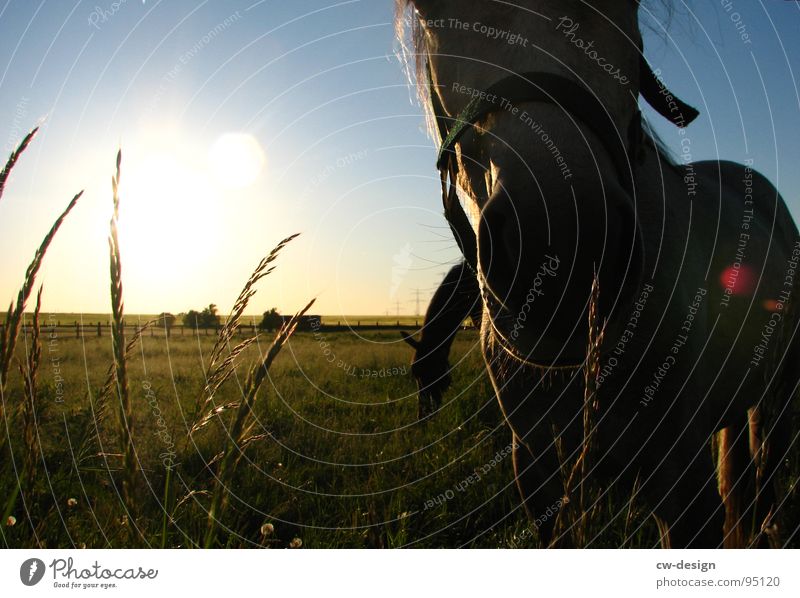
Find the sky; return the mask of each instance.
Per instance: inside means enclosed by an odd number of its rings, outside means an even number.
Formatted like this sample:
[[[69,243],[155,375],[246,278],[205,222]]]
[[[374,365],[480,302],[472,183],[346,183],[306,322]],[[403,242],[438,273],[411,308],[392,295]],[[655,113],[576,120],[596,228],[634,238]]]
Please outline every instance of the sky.
[[[443,218],[434,147],[396,51],[391,0],[145,0],[0,0],[0,143],[6,156],[30,128],[41,123],[41,132],[19,164],[0,203],[0,301],[14,299],[33,254],[55,218],[79,189],[87,191],[54,240],[41,272],[44,312],[109,312],[107,229],[112,208],[111,180],[117,148],[123,152],[120,221],[125,302],[127,313],[183,312],[214,303],[227,313],[255,265],[282,237],[302,233],[281,255],[275,272],[262,282],[248,312],[260,313],[274,306],[288,314],[317,296],[316,314],[414,314],[424,308],[433,290],[459,254]],[[751,160],[782,192],[795,216],[800,216],[800,100],[796,81],[800,58],[800,3],[774,0],[698,0],[677,6],[670,20],[655,4],[642,13],[646,56],[673,91],[702,111],[683,142],[672,126],[645,107],[645,115],[679,158]]]

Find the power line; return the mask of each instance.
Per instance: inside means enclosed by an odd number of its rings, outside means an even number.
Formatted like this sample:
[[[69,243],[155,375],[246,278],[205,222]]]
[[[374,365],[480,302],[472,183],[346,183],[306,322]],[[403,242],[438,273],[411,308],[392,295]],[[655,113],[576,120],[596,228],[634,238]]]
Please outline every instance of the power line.
[[[415,314],[418,318],[421,314],[421,295],[423,291],[420,287],[412,290],[412,292],[415,296],[416,307]]]

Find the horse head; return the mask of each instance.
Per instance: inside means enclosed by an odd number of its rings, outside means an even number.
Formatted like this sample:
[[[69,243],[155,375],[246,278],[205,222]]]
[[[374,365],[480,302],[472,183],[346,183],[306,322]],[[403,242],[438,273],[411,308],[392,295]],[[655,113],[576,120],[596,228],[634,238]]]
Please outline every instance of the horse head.
[[[641,131],[638,107],[641,49],[636,2],[526,0],[518,3],[414,0],[413,29],[418,68],[428,71],[422,92],[442,143],[439,168],[461,192],[445,202],[451,226],[477,273],[495,341],[520,360],[550,366],[582,363],[585,356],[589,300],[595,275],[601,283],[600,314],[604,318],[626,310],[642,270],[632,172]]]
[[[402,339],[413,348],[415,353],[411,363],[411,371],[418,387],[418,418],[422,421],[437,411],[441,405],[443,395],[451,385],[450,366],[446,351],[426,351],[421,342],[416,340],[408,332],[401,332]]]

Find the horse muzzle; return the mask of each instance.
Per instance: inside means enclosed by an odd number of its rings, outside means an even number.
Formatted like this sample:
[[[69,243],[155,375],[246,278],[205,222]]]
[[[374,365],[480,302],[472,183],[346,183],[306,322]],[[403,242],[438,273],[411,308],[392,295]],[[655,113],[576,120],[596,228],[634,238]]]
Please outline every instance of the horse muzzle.
[[[478,228],[477,253],[484,298],[495,331],[510,351],[522,359],[541,364],[552,365],[584,360],[588,330],[588,316],[592,285],[595,275],[600,279],[601,315],[607,318],[621,296],[628,294],[624,288],[632,279],[626,266],[630,261],[630,244],[636,236],[636,222],[627,197],[611,198],[585,192],[578,194],[570,187],[566,192],[560,190],[547,197],[539,191],[517,191],[499,186],[483,209]]]

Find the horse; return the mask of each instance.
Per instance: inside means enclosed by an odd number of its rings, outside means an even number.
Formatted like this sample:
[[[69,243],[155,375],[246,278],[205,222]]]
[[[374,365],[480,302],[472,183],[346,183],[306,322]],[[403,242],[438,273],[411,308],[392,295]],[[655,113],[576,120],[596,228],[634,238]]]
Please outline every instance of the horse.
[[[557,545],[554,511],[569,500],[562,474],[565,459],[576,460],[586,445],[586,408],[595,410],[590,435],[596,453],[588,478],[645,502],[656,519],[664,548],[737,546],[746,541],[747,522],[754,522],[749,543],[781,545],[779,488],[789,448],[791,402],[800,379],[796,272],[800,251],[797,228],[779,192],[751,165],[715,160],[683,164],[673,160],[643,122],[638,105],[640,94],[684,132],[697,113],[671,93],[643,60],[637,1],[554,0],[396,0],[397,27],[406,54],[414,56],[418,91],[439,150],[438,160],[445,214],[466,261],[474,273],[482,302],[481,347],[491,381],[512,436],[514,476],[523,504],[544,546]],[[587,378],[591,311],[600,324],[595,375]]]
[[[481,325],[483,306],[481,300],[477,279],[468,264],[463,260],[450,269],[434,293],[425,314],[424,322],[418,341],[406,331],[401,332],[402,339],[414,349],[414,354],[411,364],[411,372],[418,386],[418,420],[424,421],[431,417],[440,408],[443,395],[451,385],[449,354],[454,338],[464,322],[469,317],[476,326]]]

